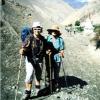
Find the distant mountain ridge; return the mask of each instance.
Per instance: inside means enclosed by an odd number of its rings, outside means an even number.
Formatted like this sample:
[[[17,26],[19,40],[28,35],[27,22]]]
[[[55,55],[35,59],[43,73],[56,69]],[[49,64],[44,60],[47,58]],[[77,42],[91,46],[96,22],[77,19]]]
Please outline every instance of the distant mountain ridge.
[[[75,23],[76,20],[84,21],[88,18],[89,18],[90,15],[92,21],[96,24],[96,23],[100,23],[100,19],[99,21],[100,17],[99,19],[100,13],[100,4],[99,0],[95,0],[90,2],[82,8],[77,10],[69,15],[70,16],[66,18],[62,23],[62,25],[66,25]],[[92,17],[95,16],[96,14],[97,18]]]
[[[19,2],[25,5],[26,6],[30,7],[32,9],[36,12],[40,14],[43,18],[50,21],[54,23],[61,22],[71,13],[75,10],[62,0],[53,0],[51,3],[51,0],[44,0],[46,1],[42,0],[20,0],[22,1],[18,0],[17,2]]]
[[[2,24],[3,24],[1,28],[1,70],[2,68],[1,75],[1,99],[4,100],[14,100],[15,93],[16,87],[17,86],[19,87],[18,92],[17,100],[20,100],[22,95],[23,95],[24,89],[25,67],[24,60],[24,56],[22,61],[22,65],[20,69],[18,68],[20,64],[20,58],[19,49],[21,48],[20,29],[26,25],[30,25],[31,28],[31,22],[37,20],[41,21],[44,26],[43,27],[43,33],[48,27],[50,28],[52,24],[57,23],[61,23],[61,22],[58,17],[61,16],[61,20],[65,20],[68,16],[72,16],[72,18],[76,20],[73,12],[75,12],[73,8],[69,7],[69,4],[67,7],[64,1],[62,0],[55,0],[49,1],[51,0],[44,0],[47,1],[41,0],[16,0],[17,2],[18,3],[10,2],[6,2],[9,1],[15,1],[13,0],[5,0],[6,4],[1,8],[3,8],[2,15]],[[82,34],[73,34],[72,36],[68,36],[67,32],[62,32],[62,30],[60,31],[63,33],[62,36],[64,38],[65,46],[65,56],[63,59],[63,63],[61,67],[61,71],[60,75],[62,76],[69,76],[65,79],[65,78],[63,79],[68,81],[65,83],[71,84],[70,88],[69,86],[65,87],[66,88],[61,87],[61,92],[57,92],[51,95],[47,95],[47,96],[39,99],[44,100],[59,100],[57,99],[64,100],[100,100],[100,59],[93,57],[94,56],[96,51],[92,51],[90,46],[89,50],[88,51],[88,46],[90,37],[89,36],[85,36]],[[98,1],[97,5],[92,6],[91,11],[93,11],[95,7],[95,14],[96,13],[100,14],[99,0]],[[43,75],[41,83],[41,87],[45,87],[45,75],[45,71],[44,72]],[[19,84],[16,83],[17,79],[18,71],[21,71],[19,82]],[[82,82],[86,82],[89,84],[86,86],[81,88],[81,86]],[[79,12],[81,13],[82,17],[78,17],[80,18],[84,17],[84,13],[82,12],[83,7]],[[34,92],[35,88],[34,84],[32,92]],[[51,20],[52,17],[56,17]],[[81,81],[80,81],[76,79],[80,79]],[[62,28],[63,28],[64,31],[64,25]],[[63,6],[63,2],[64,4],[65,6]],[[100,53],[99,50],[98,53]],[[34,96],[33,93],[32,96]],[[31,2],[28,1],[33,1]],[[65,9],[64,11],[62,10]],[[74,78],[71,77],[76,77]],[[45,65],[44,68],[45,69]]]
[[[72,8],[76,9],[80,9],[81,8],[87,4],[87,1],[86,0],[83,2],[80,0],[64,0],[65,2],[69,4]]]

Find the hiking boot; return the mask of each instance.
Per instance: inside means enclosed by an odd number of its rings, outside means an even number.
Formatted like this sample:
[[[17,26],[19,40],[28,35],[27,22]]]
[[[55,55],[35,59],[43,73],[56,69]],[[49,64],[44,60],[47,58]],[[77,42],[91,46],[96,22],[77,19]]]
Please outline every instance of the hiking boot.
[[[60,92],[61,88],[62,87],[57,87],[56,90],[56,92]]]
[[[50,85],[50,81],[49,78],[46,77],[45,83],[45,87],[48,87]]]
[[[30,98],[31,92],[32,91],[25,90],[25,92],[21,100],[28,100]]]
[[[60,92],[61,88],[58,83],[55,85],[55,90],[56,92]]]
[[[38,91],[39,93],[40,89],[35,89],[35,93],[34,96],[38,96]]]
[[[40,91],[40,85],[36,85],[35,87],[36,89],[35,90],[35,94],[33,95],[38,96],[38,92]]]

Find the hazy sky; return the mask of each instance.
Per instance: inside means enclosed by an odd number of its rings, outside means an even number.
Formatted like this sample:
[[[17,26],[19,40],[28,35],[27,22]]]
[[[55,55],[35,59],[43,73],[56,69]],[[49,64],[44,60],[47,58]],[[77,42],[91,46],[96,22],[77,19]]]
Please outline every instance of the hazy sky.
[[[87,2],[87,0],[72,0],[74,1],[83,2]]]
[[[86,4],[88,0],[63,0],[66,2],[72,7],[76,9],[78,9],[82,7]]]

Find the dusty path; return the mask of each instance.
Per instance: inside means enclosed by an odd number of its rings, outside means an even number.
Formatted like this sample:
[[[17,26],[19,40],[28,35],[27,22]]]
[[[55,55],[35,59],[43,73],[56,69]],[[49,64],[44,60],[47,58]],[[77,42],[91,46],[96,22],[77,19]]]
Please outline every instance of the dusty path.
[[[99,50],[98,52],[94,51],[90,48],[89,47],[89,37],[84,35],[80,34],[79,33],[73,36],[67,36],[65,32],[62,36],[64,39],[66,48],[65,49],[64,68],[67,76],[69,76],[70,80],[70,82],[73,86],[73,84],[78,78],[82,81],[85,81],[88,85],[86,86],[82,89],[76,86],[76,89],[74,86],[70,88],[63,88],[68,90],[63,90],[62,91],[53,95],[51,95],[46,98],[42,99],[43,100],[59,100],[57,99],[64,100],[100,100],[100,60],[95,54],[99,55],[100,54]],[[14,100],[14,87],[16,83],[16,79],[18,71],[19,61],[20,56],[19,56],[18,52],[20,47],[20,38],[13,29],[14,28],[10,26],[11,24],[5,23],[4,27],[2,29],[2,36],[1,34],[2,42],[2,80],[1,78],[2,84],[2,99],[5,100]],[[20,83],[19,81],[18,99],[21,97],[24,89],[24,80],[25,76],[24,59],[23,60],[23,65],[21,70]],[[10,21],[11,19],[14,23],[16,21],[16,23],[14,24],[13,22],[12,25],[17,25],[20,26],[17,23],[22,16],[20,16],[19,15],[20,13],[18,9],[18,15],[14,13],[10,16],[5,16],[9,18],[8,19],[11,17]],[[63,76],[64,73],[63,72],[61,67],[61,71],[60,75]],[[10,13],[8,8],[6,14],[10,15]],[[41,84],[44,85],[44,81],[43,80]],[[10,11],[12,11],[12,10],[10,7]],[[80,84],[78,83],[78,81],[76,85]],[[68,91],[73,91],[69,93]],[[18,19],[19,20],[14,20],[14,19]],[[17,17],[15,16],[19,16],[19,19],[18,17]],[[12,17],[13,16],[13,20]],[[60,99],[59,97],[60,95]],[[26,14],[26,11],[25,12]],[[72,76],[74,77],[71,77]],[[34,88],[33,89],[34,91]]]

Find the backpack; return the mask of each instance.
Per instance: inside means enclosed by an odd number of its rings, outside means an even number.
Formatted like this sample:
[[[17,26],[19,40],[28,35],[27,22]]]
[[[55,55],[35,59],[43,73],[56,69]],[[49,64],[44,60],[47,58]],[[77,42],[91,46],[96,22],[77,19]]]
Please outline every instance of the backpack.
[[[22,42],[25,42],[27,38],[28,37],[30,37],[28,36],[32,34],[32,33],[30,28],[28,27],[24,27],[21,32],[21,38]]]
[[[59,41],[60,48],[56,49],[59,52],[60,50],[64,50],[64,41],[63,41],[63,38],[59,36],[58,39]],[[50,49],[52,47],[54,48],[54,46],[52,45],[52,43],[49,43],[48,48]],[[49,36],[47,36],[47,42],[50,41],[51,38],[50,34]],[[51,45],[50,45],[51,44]]]

